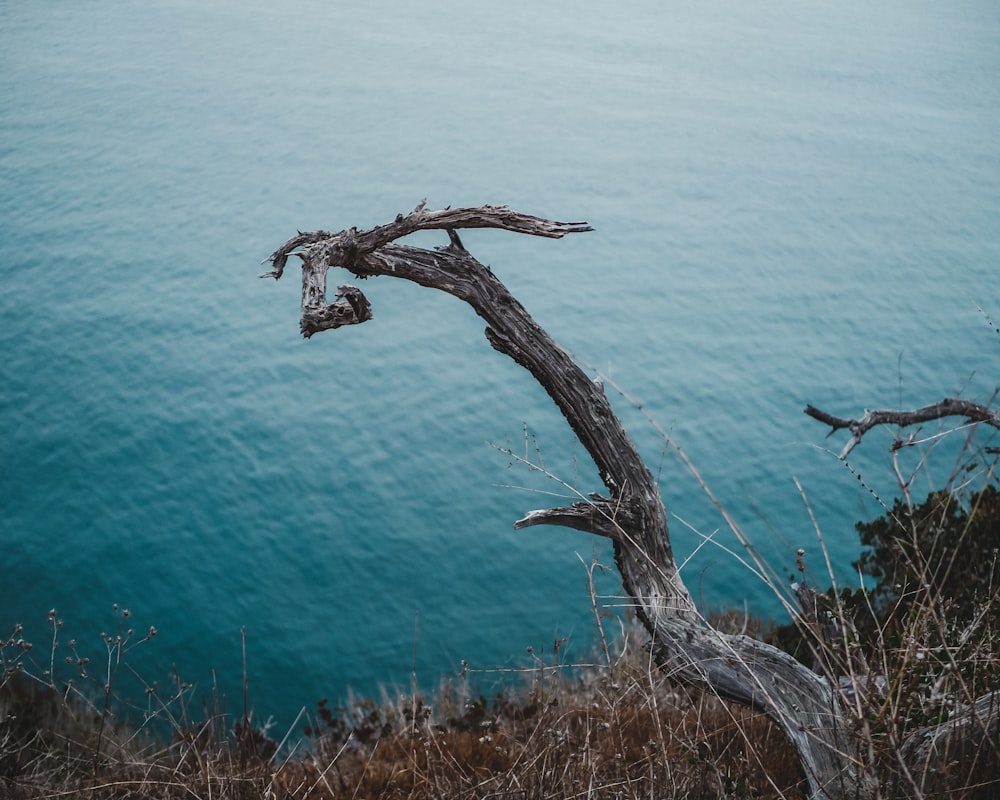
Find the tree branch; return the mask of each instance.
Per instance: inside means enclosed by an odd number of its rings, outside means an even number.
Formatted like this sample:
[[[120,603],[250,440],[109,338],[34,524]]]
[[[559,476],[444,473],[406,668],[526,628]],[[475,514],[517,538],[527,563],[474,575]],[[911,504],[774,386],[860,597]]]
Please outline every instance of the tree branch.
[[[539,525],[551,525],[567,527],[605,537],[617,542],[622,531],[621,525],[616,520],[620,509],[613,507],[613,499],[594,493],[590,495],[590,502],[577,502],[568,507],[553,508],[528,512],[525,517],[514,523],[515,530]]]
[[[852,436],[839,455],[842,460],[860,443],[863,436],[871,429],[879,425],[895,425],[904,427],[947,417],[963,417],[972,423],[984,423],[1000,430],[1000,412],[978,403],[957,399],[947,398],[938,403],[911,411],[877,410],[866,410],[861,419],[849,419],[836,417],[820,410],[809,404],[803,413],[831,427],[830,435],[841,429],[850,429]],[[892,449],[898,449],[906,444],[901,440],[897,440]]]
[[[447,209],[436,211],[426,209],[424,200],[406,216],[399,214],[393,222],[359,233],[354,228],[334,234],[324,231],[298,234],[287,241],[265,260],[273,265],[273,270],[260,276],[280,278],[290,254],[298,250],[306,251],[311,256],[330,255],[330,265],[350,268],[353,259],[367,254],[393,241],[422,230],[450,230],[478,228],[490,228],[548,238],[561,238],[567,234],[590,231],[591,227],[584,222],[556,222],[515,211],[506,206],[485,206],[474,208]]]

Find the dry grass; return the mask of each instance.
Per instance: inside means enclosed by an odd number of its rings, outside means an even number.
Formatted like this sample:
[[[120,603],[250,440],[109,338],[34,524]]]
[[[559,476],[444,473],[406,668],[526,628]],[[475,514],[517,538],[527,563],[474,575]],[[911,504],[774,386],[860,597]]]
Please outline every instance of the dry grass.
[[[38,682],[10,672],[0,694],[0,796],[24,800],[54,797],[121,798],[435,798],[646,798],[801,797],[795,757],[778,730],[764,717],[705,695],[688,695],[669,685],[642,649],[629,642],[627,652],[613,667],[593,667],[570,674],[552,667],[518,675],[519,684],[489,700],[473,694],[472,684],[461,678],[445,685],[431,698],[407,696],[392,702],[361,701],[334,711],[321,704],[315,721],[305,727],[308,746],[291,753],[243,719],[230,728],[224,716],[209,716],[195,726],[180,719],[177,700],[162,712],[173,719],[171,742],[161,744],[101,721],[100,705],[62,697]]]
[[[465,693],[447,686],[433,708],[418,702],[416,719],[409,698],[401,702],[395,715],[383,721],[390,734],[362,743],[338,729],[317,750],[340,758],[330,770],[322,758],[297,762],[281,778],[291,797],[305,797],[304,790],[321,786],[332,796],[420,798],[429,797],[566,798],[589,797],[642,798],[801,797],[795,756],[777,729],[765,718],[705,695],[692,696],[673,689],[641,651],[608,670],[595,669],[572,679],[555,673],[537,681],[519,701],[497,696],[493,701],[463,699]]]
[[[364,699],[335,710],[322,702],[308,724],[287,732],[279,744],[247,714],[234,719],[215,709],[204,709],[197,722],[188,715],[189,688],[179,680],[169,697],[159,698],[155,720],[168,734],[156,736],[116,720],[117,699],[103,692],[108,674],[93,682],[98,691],[89,701],[79,679],[56,691],[46,672],[32,672],[31,650],[14,635],[1,645],[4,671],[0,686],[0,797],[21,800],[58,797],[115,798],[216,798],[220,800],[334,798],[706,798],[799,798],[804,790],[795,755],[777,728],[761,715],[703,693],[693,694],[671,685],[640,644],[645,634],[635,629],[610,654],[610,664],[574,670],[541,665],[512,676],[508,689],[488,699],[478,694],[471,676],[455,678],[428,696],[417,693],[379,702]],[[939,712],[972,697],[981,685],[957,668],[926,672],[944,623],[939,605],[919,605],[896,644],[869,655],[876,672],[890,675],[885,688],[856,684],[859,752],[884,797],[949,797],[982,800],[1000,796],[998,747],[988,734],[975,749],[961,749],[945,738],[942,755],[921,771],[908,770],[900,756],[903,739],[928,720],[926,704],[917,715],[913,703],[933,687]],[[1000,660],[995,608],[986,607],[958,637],[972,643],[963,665],[993,675]],[[714,617],[715,626],[759,635],[758,622],[734,613]],[[114,652],[118,639],[106,639]]]

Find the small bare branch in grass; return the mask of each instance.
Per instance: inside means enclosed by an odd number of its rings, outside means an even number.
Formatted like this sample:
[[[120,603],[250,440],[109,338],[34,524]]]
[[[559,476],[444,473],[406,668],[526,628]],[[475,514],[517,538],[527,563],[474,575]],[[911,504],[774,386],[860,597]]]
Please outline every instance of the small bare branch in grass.
[[[965,418],[969,424],[983,424],[1000,429],[1000,411],[982,404],[955,398],[947,398],[940,402],[911,411],[887,410],[867,410],[860,419],[839,418],[810,405],[803,412],[822,423],[831,427],[830,435],[843,428],[851,431],[851,438],[838,456],[843,460],[860,443],[864,434],[873,428],[882,425],[905,427],[951,417]],[[916,440],[912,436],[910,440],[895,440],[892,450],[916,444]]]

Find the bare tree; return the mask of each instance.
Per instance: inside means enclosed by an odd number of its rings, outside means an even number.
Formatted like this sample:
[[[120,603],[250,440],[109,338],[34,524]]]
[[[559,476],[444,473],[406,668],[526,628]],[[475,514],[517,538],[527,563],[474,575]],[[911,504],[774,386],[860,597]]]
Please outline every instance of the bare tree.
[[[589,378],[534,320],[487,266],[477,261],[464,247],[456,231],[471,228],[490,228],[554,239],[591,230],[585,222],[559,223],[495,206],[430,211],[422,202],[414,211],[370,230],[300,233],[278,248],[268,259],[274,268],[263,277],[281,278],[290,254],[300,257],[303,271],[301,329],[304,336],[371,319],[371,306],[357,287],[340,285],[332,303],[327,302],[327,272],[332,267],[342,267],[360,278],[382,275],[400,278],[449,293],[468,303],[487,324],[485,335],[492,346],[527,369],[550,395],[597,466],[606,491],[590,494],[589,500],[564,507],[532,511],[514,525],[519,528],[545,524],[565,526],[611,539],[622,580],[636,613],[652,637],[652,649],[661,667],[679,682],[712,692],[725,699],[764,711],[781,729],[797,751],[811,798],[874,798],[877,787],[859,755],[853,726],[857,720],[833,676],[817,674],[781,650],[747,636],[722,633],[705,624],[679,574],[670,543],[666,513],[658,485],[608,402],[600,382]],[[450,243],[434,251],[401,244],[397,240],[419,230],[446,230]],[[823,417],[826,423],[843,428],[835,418]]]

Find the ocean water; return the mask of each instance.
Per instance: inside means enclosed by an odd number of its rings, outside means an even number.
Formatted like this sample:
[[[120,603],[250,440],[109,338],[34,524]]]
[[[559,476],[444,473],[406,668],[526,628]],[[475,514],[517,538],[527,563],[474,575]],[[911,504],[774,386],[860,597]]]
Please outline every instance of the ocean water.
[[[252,705],[284,726],[318,699],[409,684],[412,669],[426,689],[467,661],[489,688],[534,650],[550,659],[555,639],[570,639],[559,658],[586,658],[595,640],[585,566],[613,561],[606,544],[568,529],[511,529],[522,513],[600,487],[588,458],[539,386],[485,343],[480,319],[453,298],[385,278],[368,282],[373,322],[303,340],[298,334],[299,278],[261,282],[261,260],[297,230],[376,226],[427,198],[429,206],[501,204],[562,220],[587,220],[596,230],[555,242],[481,230],[462,237],[566,349],[622,386],[678,442],[779,574],[788,573],[798,546],[824,583],[811,507],[840,580],[848,581],[858,545],[852,525],[881,511],[871,494],[832,455],[844,442],[801,414],[806,402],[845,416],[869,407],[920,406],[952,394],[987,401],[998,383],[1000,300],[1000,11],[994,3],[651,3],[296,2],[293,7],[254,2],[37,3],[0,2],[0,547],[0,636],[19,621],[45,661],[48,609],[63,619],[61,659],[73,637],[101,675],[102,633],[121,626],[112,604],[131,610],[126,624],[160,633],[127,656],[144,681],[169,686],[174,674],[241,706],[243,628]],[[661,481],[687,583],[705,609],[731,606],[777,615],[774,596],[730,551],[738,546],[712,504],[642,413],[614,394],[616,408]],[[874,431],[851,460],[870,487],[891,498],[890,431]],[[940,483],[953,465],[945,448],[931,458],[917,485]],[[607,612],[625,614],[613,570],[597,582]],[[508,445],[554,475],[552,480],[501,453]]]

